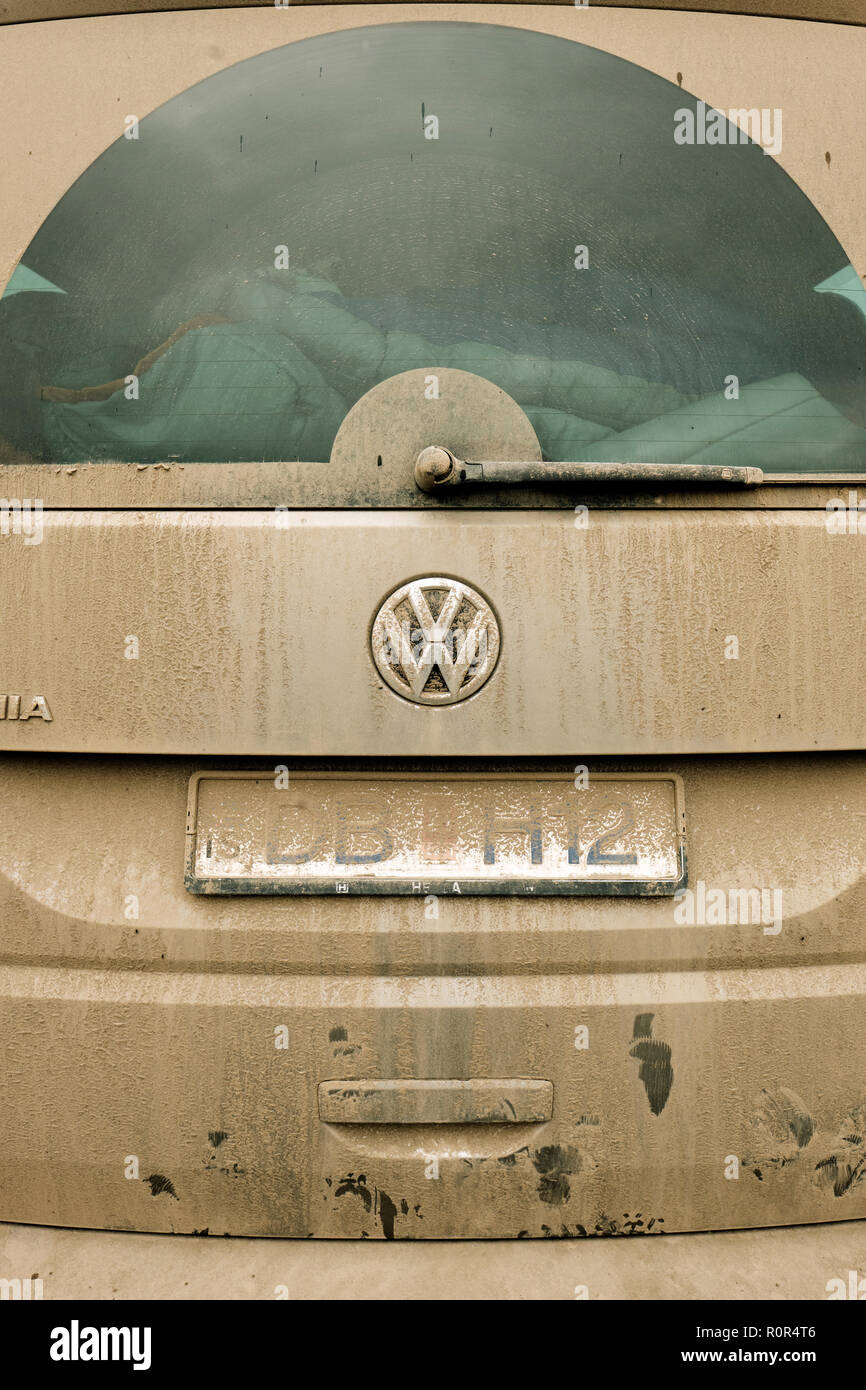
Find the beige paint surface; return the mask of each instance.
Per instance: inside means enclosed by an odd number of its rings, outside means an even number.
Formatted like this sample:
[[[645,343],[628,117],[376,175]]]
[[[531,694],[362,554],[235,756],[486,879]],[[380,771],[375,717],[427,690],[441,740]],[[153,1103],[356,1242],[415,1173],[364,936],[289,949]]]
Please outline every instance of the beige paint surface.
[[[865,22],[859,0],[631,0],[629,8],[709,11],[843,22],[856,24]],[[156,10],[188,10],[231,7],[232,0],[0,0],[0,23],[101,14],[123,14]],[[529,0],[534,4],[574,5],[575,0]],[[248,7],[269,6],[274,0],[241,0]],[[293,5],[319,5],[322,0],[288,0]],[[594,7],[610,6],[614,0],[590,0]],[[334,0],[340,5],[350,0]]]
[[[861,749],[866,743],[863,535],[830,535],[820,511],[740,512],[732,510],[594,513],[584,531],[569,511],[439,514],[386,510],[295,512],[46,512],[41,545],[10,536],[0,547],[0,585],[17,598],[3,618],[5,692],[22,695],[22,714],[36,695],[46,698],[52,718],[0,718],[0,747],[11,750],[331,756],[504,756]],[[459,706],[422,707],[389,690],[373,664],[369,634],[375,615],[394,586],[423,574],[452,576],[480,590],[498,615],[502,644],[497,668],[485,686]],[[138,637],[139,657],[124,657],[128,635]],[[737,639],[737,656],[725,656],[730,637]]]
[[[42,1278],[44,1299],[222,1299],[357,1300],[361,1289],[365,1300],[574,1300],[577,1287],[586,1287],[588,1300],[827,1299],[827,1282],[866,1270],[866,1221],[852,1221],[825,1226],[670,1236],[663,1241],[498,1242],[493,1258],[489,1244],[479,1242],[388,1245],[360,1241],[351,1246],[318,1242],[199,1239],[0,1225],[0,1259],[5,1269],[35,1272]]]

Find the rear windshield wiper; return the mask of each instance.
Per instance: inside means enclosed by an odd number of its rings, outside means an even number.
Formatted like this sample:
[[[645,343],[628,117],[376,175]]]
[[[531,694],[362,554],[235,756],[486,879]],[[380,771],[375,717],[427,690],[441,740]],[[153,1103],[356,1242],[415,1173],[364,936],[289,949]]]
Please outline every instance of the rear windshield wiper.
[[[588,463],[555,462],[463,461],[443,446],[429,446],[418,455],[414,474],[417,487],[428,493],[465,486],[488,485],[597,484],[615,483],[638,484],[702,484],[755,486],[764,482],[761,468],[694,464]]]

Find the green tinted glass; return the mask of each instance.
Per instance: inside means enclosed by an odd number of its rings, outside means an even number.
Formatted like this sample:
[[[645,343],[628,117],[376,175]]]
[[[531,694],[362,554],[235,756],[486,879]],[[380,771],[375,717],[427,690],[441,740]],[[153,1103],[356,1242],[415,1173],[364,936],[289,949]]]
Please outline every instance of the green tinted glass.
[[[387,25],[320,36],[241,62],[168,102],[115,142],[72,187],[38,231],[0,302],[0,432],[8,454],[55,462],[326,460],[341,420],[361,395],[388,376],[434,364],[472,371],[502,386],[528,413],[547,457],[552,460],[748,464],[770,471],[866,471],[866,295],[842,248],[809,201],[759,143],[742,143],[736,125],[648,71],[584,45],[521,30],[449,22]],[[782,118],[765,112],[764,143],[777,148]]]

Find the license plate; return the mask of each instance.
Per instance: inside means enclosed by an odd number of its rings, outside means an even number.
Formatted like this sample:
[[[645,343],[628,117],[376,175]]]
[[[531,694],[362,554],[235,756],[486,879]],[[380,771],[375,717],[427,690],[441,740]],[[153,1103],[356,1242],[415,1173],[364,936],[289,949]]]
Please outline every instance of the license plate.
[[[193,894],[566,895],[670,895],[686,885],[685,835],[682,781],[677,775],[589,775],[587,786],[570,774],[355,774],[270,772],[200,772],[191,779],[187,825],[186,887]]]

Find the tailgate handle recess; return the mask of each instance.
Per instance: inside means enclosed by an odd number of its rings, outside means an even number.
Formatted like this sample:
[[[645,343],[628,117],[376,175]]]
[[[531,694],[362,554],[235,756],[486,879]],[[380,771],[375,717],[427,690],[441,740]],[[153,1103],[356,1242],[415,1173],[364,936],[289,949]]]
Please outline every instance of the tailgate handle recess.
[[[553,1113],[553,1086],[550,1081],[530,1079],[469,1079],[465,1080],[333,1080],[320,1083],[318,1090],[319,1117],[324,1122],[340,1124],[467,1124],[536,1123],[551,1120]]]

